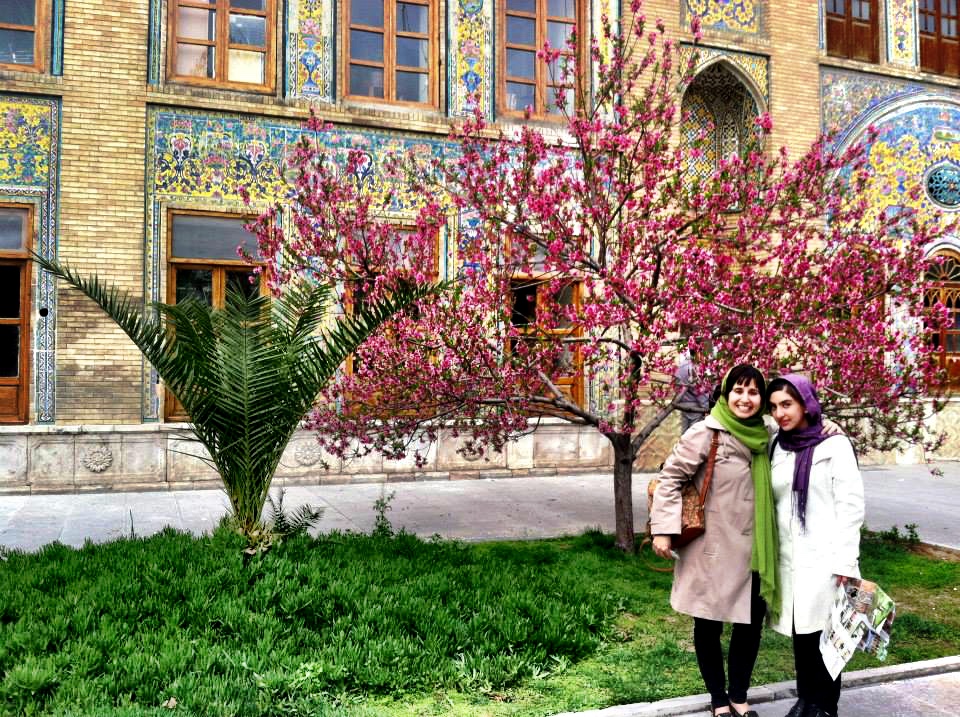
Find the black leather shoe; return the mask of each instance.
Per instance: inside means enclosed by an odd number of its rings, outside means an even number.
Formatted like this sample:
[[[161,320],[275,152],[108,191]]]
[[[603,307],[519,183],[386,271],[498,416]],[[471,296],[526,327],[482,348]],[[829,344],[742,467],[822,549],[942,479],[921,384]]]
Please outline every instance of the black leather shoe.
[[[803,717],[805,713],[806,707],[806,702],[800,697],[794,704],[785,716],[786,717]]]

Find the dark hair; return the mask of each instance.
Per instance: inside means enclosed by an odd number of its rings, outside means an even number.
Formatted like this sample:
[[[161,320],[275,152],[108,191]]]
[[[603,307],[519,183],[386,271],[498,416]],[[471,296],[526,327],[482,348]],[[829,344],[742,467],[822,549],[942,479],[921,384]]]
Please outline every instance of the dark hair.
[[[784,378],[775,378],[769,385],[765,393],[765,399],[769,409],[771,406],[770,402],[773,393],[779,391],[785,391],[796,401],[801,405],[805,407],[805,403],[794,385]]]
[[[725,400],[729,399],[729,395],[735,385],[755,383],[758,390],[761,395],[765,395],[766,391],[766,385],[765,380],[761,372],[753,366],[748,364],[739,364],[730,370],[726,378],[723,394]]]

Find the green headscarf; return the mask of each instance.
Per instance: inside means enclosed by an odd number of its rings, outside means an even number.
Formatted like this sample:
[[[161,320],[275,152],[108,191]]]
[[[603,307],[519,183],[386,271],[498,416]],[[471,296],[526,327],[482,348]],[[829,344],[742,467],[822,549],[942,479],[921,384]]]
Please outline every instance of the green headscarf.
[[[769,611],[776,616],[780,610],[780,589],[777,566],[779,555],[779,548],[770,463],[768,453],[769,434],[766,428],[760,411],[748,419],[741,419],[734,415],[726,399],[728,391],[727,381],[729,373],[724,378],[721,391],[723,395],[716,403],[709,414],[752,452],[751,472],[755,495],[755,514],[751,563],[751,570],[759,572],[761,584],[760,594],[766,602]]]

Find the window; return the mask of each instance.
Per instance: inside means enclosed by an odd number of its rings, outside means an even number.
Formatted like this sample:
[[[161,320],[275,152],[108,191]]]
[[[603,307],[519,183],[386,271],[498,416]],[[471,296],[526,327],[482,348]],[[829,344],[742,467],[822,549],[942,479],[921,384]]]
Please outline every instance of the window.
[[[879,40],[877,0],[825,0],[827,53],[833,56],[875,63],[879,61]]]
[[[259,257],[255,237],[243,227],[248,219],[234,215],[199,214],[178,212],[170,215],[168,248],[169,266],[167,281],[168,304],[176,304],[190,297],[216,308],[223,308],[227,288],[235,288],[249,294],[259,293],[261,284],[250,282],[254,275],[250,265],[238,256],[237,248],[242,245],[255,259]],[[178,401],[167,391],[165,403],[165,418],[172,421],[189,421]]]
[[[528,106],[533,117],[557,117],[562,114],[556,106],[557,97],[562,93],[568,113],[574,108],[575,95],[573,87],[561,85],[561,60],[549,67],[536,56],[546,42],[572,60],[571,54],[567,50],[567,41],[575,27],[580,29],[578,39],[583,37],[583,3],[576,0],[505,0],[500,3],[499,34],[504,40],[500,45],[498,84],[499,111],[507,116],[522,116]],[[581,42],[577,52],[581,61],[584,56]]]
[[[276,11],[275,0],[169,0],[168,77],[173,80],[209,86],[267,91],[273,91],[275,77],[274,56]]]
[[[960,36],[958,36],[958,0],[918,0],[918,17],[921,70],[953,76],[960,76]]]
[[[0,423],[26,423],[28,418],[30,310],[30,262],[28,252],[32,245],[33,212],[30,207],[0,206]]]
[[[44,45],[43,29],[46,10],[46,0],[2,0],[0,4],[0,67],[9,69],[41,71],[44,65],[43,59]]]
[[[516,277],[511,280],[510,292],[511,310],[511,324],[532,343],[544,337],[551,340],[578,337],[579,332],[568,319],[558,316],[556,323],[548,328],[544,325],[547,317],[543,312],[547,309],[553,316],[554,310],[569,306],[580,307],[580,282],[570,280],[551,297],[552,280],[540,277]],[[552,365],[545,371],[560,391],[576,404],[583,406],[584,388],[581,345],[577,343],[564,343]]]
[[[960,392],[960,255],[952,253],[944,254],[944,262],[929,269],[927,276],[928,285],[926,293],[926,304],[931,306],[939,302],[947,308],[949,317],[946,327],[933,337],[933,343],[939,354],[940,367],[947,371],[949,389],[953,392]]]
[[[344,14],[344,40],[346,63],[346,96],[353,98],[370,98],[394,103],[438,107],[438,57],[437,0],[347,0]]]

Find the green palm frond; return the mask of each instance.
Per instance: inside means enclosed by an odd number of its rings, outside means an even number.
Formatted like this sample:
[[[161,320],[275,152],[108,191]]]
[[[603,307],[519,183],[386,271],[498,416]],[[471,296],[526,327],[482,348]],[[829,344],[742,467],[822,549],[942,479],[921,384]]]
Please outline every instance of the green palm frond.
[[[148,307],[95,277],[85,278],[59,262],[34,256],[40,267],[86,294],[106,312],[134,342],[190,416],[198,440],[205,446],[222,479],[238,524],[247,535],[259,534],[269,487],[286,445],[322,389],[344,362],[382,324],[417,300],[443,289],[444,285],[404,286],[383,302],[366,304],[356,315],[336,321],[332,327],[322,328],[333,298],[329,288],[305,280],[295,282],[278,298],[253,296],[228,288],[224,309],[213,309],[193,299],[175,305],[159,304]]]

